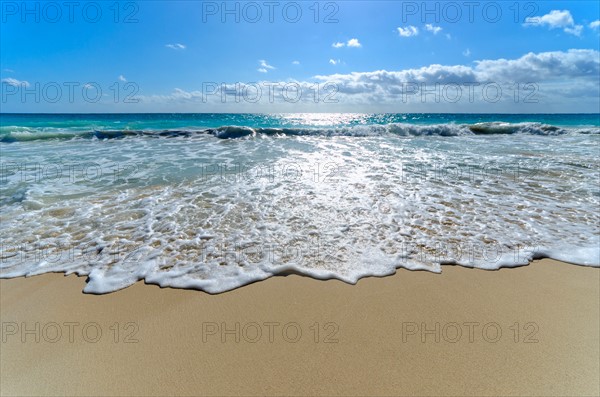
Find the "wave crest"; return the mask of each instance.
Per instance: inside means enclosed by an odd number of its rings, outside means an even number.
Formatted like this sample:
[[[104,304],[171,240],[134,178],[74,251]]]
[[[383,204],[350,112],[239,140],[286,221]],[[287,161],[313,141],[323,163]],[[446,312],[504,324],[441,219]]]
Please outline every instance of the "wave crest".
[[[416,136],[446,136],[523,134],[534,135],[593,134],[600,134],[600,127],[592,127],[567,128],[546,124],[529,122],[517,123],[495,122],[487,122],[471,124],[456,124],[452,123],[423,125],[403,123],[380,124],[325,128],[286,128],[256,127],[229,125],[216,128],[198,129],[164,130],[96,130],[88,131],[64,129],[41,129],[12,126],[0,129],[0,142],[6,143],[45,140],[94,139],[116,139],[130,137],[175,138],[180,137],[187,138],[202,135],[211,135],[220,139],[228,139],[251,138],[259,136],[353,136],[360,137],[390,135],[411,137]]]

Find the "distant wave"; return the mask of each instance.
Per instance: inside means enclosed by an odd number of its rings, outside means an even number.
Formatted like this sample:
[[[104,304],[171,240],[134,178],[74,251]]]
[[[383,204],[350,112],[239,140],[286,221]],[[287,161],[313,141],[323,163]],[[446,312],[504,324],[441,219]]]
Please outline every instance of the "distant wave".
[[[547,124],[527,122],[517,123],[495,122],[487,122],[471,124],[456,124],[452,123],[424,125],[401,123],[363,125],[329,128],[271,128],[228,125],[216,128],[198,129],[144,130],[93,130],[71,129],[49,128],[34,128],[15,126],[4,126],[0,128],[0,142],[6,143],[45,140],[96,139],[115,139],[131,137],[166,138],[174,138],[178,137],[191,138],[196,136],[209,135],[222,139],[234,139],[261,136],[355,136],[359,137],[374,136],[380,136],[388,134],[399,136],[452,136],[475,135],[519,134],[540,135],[587,134],[600,134],[600,127],[560,127]]]

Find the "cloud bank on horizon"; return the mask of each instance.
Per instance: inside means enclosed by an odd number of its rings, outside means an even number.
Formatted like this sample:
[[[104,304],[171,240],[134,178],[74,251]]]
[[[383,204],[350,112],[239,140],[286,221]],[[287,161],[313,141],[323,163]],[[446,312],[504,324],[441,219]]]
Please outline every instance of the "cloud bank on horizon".
[[[566,51],[529,53],[517,59],[476,60],[475,66],[435,64],[419,68],[396,71],[379,70],[370,72],[353,72],[345,74],[316,75],[312,81],[270,81],[219,83],[205,83],[200,90],[186,90],[178,88],[168,95],[141,96],[140,100],[151,106],[156,105],[165,106],[176,103],[185,108],[196,105],[202,105],[233,109],[238,106],[248,110],[262,106],[271,105],[281,111],[292,111],[300,106],[310,110],[327,107],[334,111],[351,111],[358,106],[374,113],[380,109],[392,112],[400,105],[409,111],[416,111],[424,105],[435,111],[468,111],[474,109],[479,112],[492,111],[509,112],[515,104],[520,104],[525,111],[559,111],[568,97],[572,112],[580,111],[586,103],[598,103],[598,77],[600,73],[600,51],[573,49]]]
[[[408,2],[381,5],[326,2],[294,14],[311,16],[291,23],[289,14],[269,13],[271,19],[255,20],[258,14],[244,14],[244,2],[225,10],[204,7],[206,3],[188,2],[174,6],[170,13],[179,18],[164,18],[166,3],[137,3],[136,23],[117,23],[110,19],[91,24],[86,21],[27,21],[19,12],[3,7],[0,63],[3,112],[427,112],[597,112],[600,107],[600,35],[599,4],[585,1],[577,3],[561,2],[534,3],[534,9],[502,7],[493,20],[491,12],[478,14],[476,9],[468,9],[471,20],[451,20],[445,3],[439,2],[425,10],[417,9],[420,3]],[[201,11],[204,24],[194,24],[193,11]],[[165,29],[155,30],[157,20],[165,25]],[[42,68],[35,54],[46,61]]]

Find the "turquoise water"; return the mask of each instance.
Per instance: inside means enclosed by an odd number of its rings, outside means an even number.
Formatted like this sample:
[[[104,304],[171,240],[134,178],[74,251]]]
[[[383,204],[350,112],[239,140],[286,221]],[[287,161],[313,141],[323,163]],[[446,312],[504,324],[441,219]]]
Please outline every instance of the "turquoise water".
[[[575,128],[600,127],[600,115],[596,114],[464,114],[328,114],[276,114],[272,115],[260,114],[0,114],[0,139],[18,131],[45,132],[51,131],[66,133],[70,132],[129,130],[206,129],[228,126],[241,126],[257,128],[338,128],[375,125],[406,124],[422,126],[431,125],[471,125],[479,123],[495,123],[499,122],[512,124],[543,125]]]
[[[89,276],[85,292],[106,294],[142,280],[164,286],[199,289],[215,294],[279,274],[298,273],[321,279],[336,278],[353,284],[365,276],[393,274],[398,267],[440,272],[447,263],[487,270],[526,265],[534,258],[551,257],[579,265],[600,266],[600,128],[599,115],[308,114],[156,114],[20,115],[0,114],[0,260],[0,278],[53,272],[75,273]]]

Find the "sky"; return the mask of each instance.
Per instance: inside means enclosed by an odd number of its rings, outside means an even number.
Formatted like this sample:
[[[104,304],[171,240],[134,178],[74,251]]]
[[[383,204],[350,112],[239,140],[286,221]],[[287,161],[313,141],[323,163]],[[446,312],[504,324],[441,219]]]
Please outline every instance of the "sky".
[[[598,1],[321,1],[258,1],[254,2],[192,1],[105,1],[89,2],[51,1],[39,2],[1,1],[0,50],[1,112],[280,112],[284,111],[345,112],[458,112],[523,113],[598,112],[600,107],[600,6]]]

